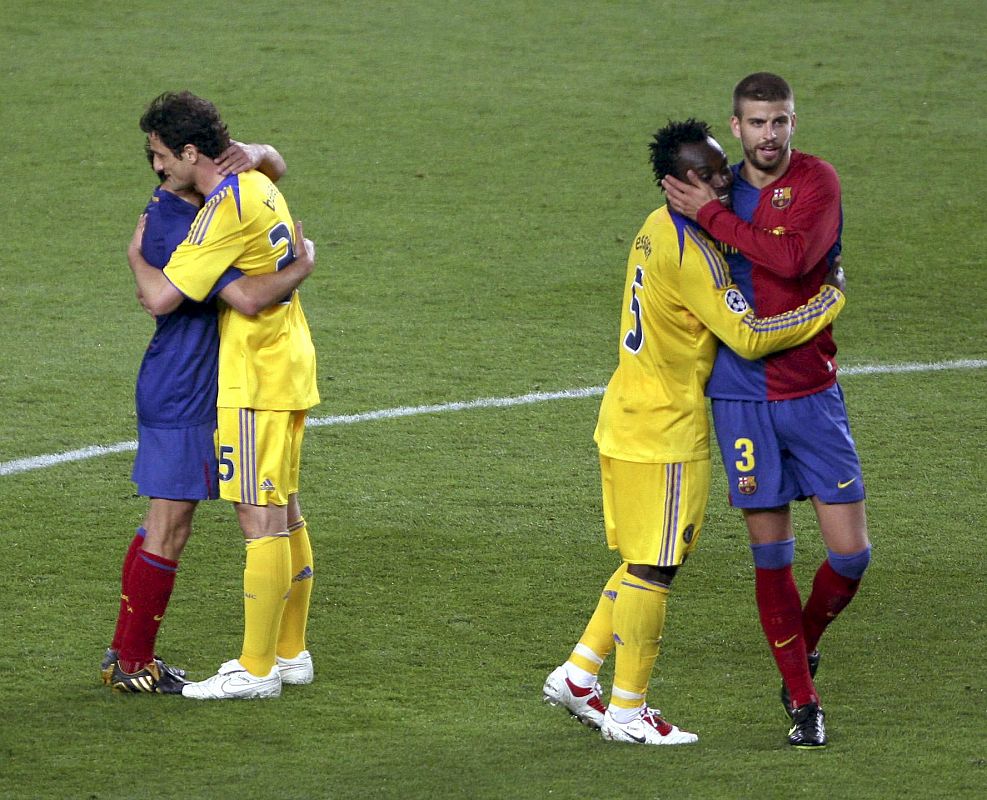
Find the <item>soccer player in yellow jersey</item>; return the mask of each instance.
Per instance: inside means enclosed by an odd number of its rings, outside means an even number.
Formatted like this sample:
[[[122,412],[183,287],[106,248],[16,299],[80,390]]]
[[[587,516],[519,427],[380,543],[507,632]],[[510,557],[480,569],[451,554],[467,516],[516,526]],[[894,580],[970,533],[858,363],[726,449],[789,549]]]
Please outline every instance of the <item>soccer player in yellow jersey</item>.
[[[710,375],[718,339],[748,359],[802,343],[830,325],[844,304],[842,271],[834,270],[818,294],[802,306],[777,316],[757,318],[730,277],[728,267],[715,242],[695,223],[663,206],[647,217],[631,248],[622,307],[618,365],[603,397],[595,437],[600,452],[605,530],[609,547],[619,551],[622,562],[606,584],[597,607],[568,660],[549,675],[542,689],[546,702],[564,707],[585,725],[600,729],[604,739],[641,744],[686,744],[698,741],[698,736],[669,723],[646,702],[648,683],[659,651],[669,590],[677,570],[696,546],[702,528],[710,481],[710,452],[704,387]],[[651,163],[658,184],[667,173],[682,177],[691,169],[716,191],[722,202],[729,203],[732,175],[725,154],[704,123],[692,119],[661,128],[651,144]],[[597,676],[605,657],[616,649],[610,705],[605,709]]]
[[[182,695],[197,699],[277,697],[284,683],[309,683],[313,678],[312,659],[305,646],[305,632],[312,581],[312,551],[298,499],[299,466],[306,411],[318,403],[314,346],[297,291],[290,291],[280,303],[249,316],[229,306],[220,311],[219,388],[217,406],[220,497],[233,501],[246,542],[244,581],[244,639],[240,657],[224,663],[214,677],[184,686]],[[134,246],[127,252],[146,308],[155,314],[168,313],[185,298],[203,300],[230,266],[234,266],[247,276],[275,273],[295,258],[297,232],[282,194],[266,176],[254,170],[225,176],[215,161],[230,143],[226,127],[213,104],[188,92],[162,94],[151,103],[139,122],[158,167],[177,184],[192,186],[206,199],[185,240],[175,251],[162,272],[148,265]]]

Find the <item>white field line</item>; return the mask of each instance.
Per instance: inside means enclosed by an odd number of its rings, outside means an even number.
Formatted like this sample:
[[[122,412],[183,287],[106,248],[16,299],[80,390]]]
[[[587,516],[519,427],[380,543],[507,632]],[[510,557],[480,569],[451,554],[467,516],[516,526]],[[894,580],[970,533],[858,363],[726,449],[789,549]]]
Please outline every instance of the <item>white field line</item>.
[[[511,407],[558,400],[583,398],[602,395],[605,387],[600,386],[550,392],[539,392],[513,397],[487,398],[430,405],[400,407],[346,415],[311,418],[307,420],[307,427],[333,426],[413,416],[479,409]],[[137,441],[128,441],[106,446],[95,445],[67,452],[24,458],[0,463],[0,476],[11,475],[110,454],[137,450]],[[912,373],[962,369],[987,369],[987,360],[968,360],[942,362],[865,365],[840,369],[841,376]]]

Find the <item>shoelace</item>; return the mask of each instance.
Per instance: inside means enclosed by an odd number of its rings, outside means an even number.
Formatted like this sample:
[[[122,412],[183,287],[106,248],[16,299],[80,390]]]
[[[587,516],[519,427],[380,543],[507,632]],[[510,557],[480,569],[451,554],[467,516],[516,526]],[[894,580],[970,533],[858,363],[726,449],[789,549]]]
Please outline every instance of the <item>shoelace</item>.
[[[642,715],[643,720],[664,735],[667,735],[665,729],[671,729],[673,726],[662,717],[660,709],[653,709],[647,708]]]

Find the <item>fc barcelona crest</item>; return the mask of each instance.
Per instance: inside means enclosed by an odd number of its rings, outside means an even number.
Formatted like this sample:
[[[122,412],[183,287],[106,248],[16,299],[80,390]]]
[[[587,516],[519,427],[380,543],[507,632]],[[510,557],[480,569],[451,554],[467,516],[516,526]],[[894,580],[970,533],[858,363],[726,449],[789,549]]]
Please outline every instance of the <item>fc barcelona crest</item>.
[[[772,207],[776,209],[783,209],[789,206],[792,200],[792,191],[791,187],[782,187],[773,190],[771,202]]]
[[[740,476],[738,480],[738,491],[744,495],[753,495],[757,490],[757,484],[756,477],[751,475],[752,476]]]

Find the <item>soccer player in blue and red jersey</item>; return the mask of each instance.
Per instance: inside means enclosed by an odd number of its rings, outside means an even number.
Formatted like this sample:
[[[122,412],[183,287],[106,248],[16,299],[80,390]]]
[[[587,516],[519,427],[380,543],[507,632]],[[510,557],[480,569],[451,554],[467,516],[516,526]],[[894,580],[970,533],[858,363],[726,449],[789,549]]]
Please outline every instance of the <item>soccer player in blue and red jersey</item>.
[[[755,589],[761,623],[782,678],[782,699],[793,722],[788,741],[797,748],[825,747],[824,717],[813,680],[819,661],[817,645],[824,630],[853,599],[870,558],[862,473],[837,376],[836,345],[829,327],[807,343],[753,362],[739,358],[727,348],[720,348],[707,389],[729,484],[730,502],[744,511],[756,572]],[[731,128],[743,147],[744,160],[733,167],[732,210],[724,208],[696,175],[686,182],[669,177],[662,183],[673,209],[695,220],[718,241],[736,250],[728,258],[732,275],[758,314],[771,314],[801,302],[817,291],[839,249],[842,221],[839,179],[833,167],[822,159],[791,149],[796,119],[792,89],[780,76],[765,72],[748,75],[735,87]],[[790,502],[808,498],[812,501],[828,554],[818,570],[804,608],[792,574],[795,544]]]
[[[136,388],[138,447],[132,474],[140,495],[149,497],[148,511],[126,554],[122,571],[121,601],[114,637],[101,665],[103,680],[119,692],[181,693],[184,673],[153,657],[155,640],[174,586],[180,556],[190,534],[194,511],[199,501],[218,497],[218,468],[215,445],[218,360],[219,343],[217,297],[249,313],[279,300],[310,273],[313,259],[306,256],[276,278],[245,278],[239,270],[229,269],[205,302],[186,301],[170,313],[157,316],[155,332],[140,366]],[[159,171],[160,182],[146,208],[141,250],[148,263],[161,270],[187,233],[203,202],[202,196]],[[275,181],[286,171],[281,155],[268,145],[232,143],[219,160],[222,169],[234,174],[256,167]]]
[[[837,271],[815,297],[772,317],[756,317],[738,289],[713,241],[694,223],[663,206],[651,213],[635,238],[628,259],[620,328],[619,361],[602,400],[595,439],[599,447],[606,535],[609,548],[620,551],[621,563],[608,581],[591,619],[566,662],[549,674],[542,691],[547,702],[561,707],[611,741],[656,745],[689,744],[699,737],[666,721],[646,703],[647,688],[660,645],[672,579],[700,539],[710,482],[709,430],[704,390],[720,340],[750,359],[805,342],[829,325],[843,305],[842,281]],[[726,156],[703,122],[688,120],[663,127],[652,144],[652,165],[657,181],[670,172],[682,176],[692,169],[728,204],[732,176]],[[604,709],[597,677],[607,655],[616,650],[610,706]]]

